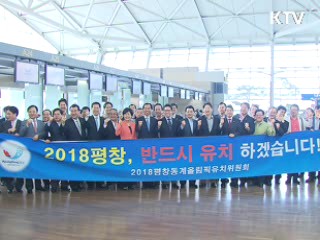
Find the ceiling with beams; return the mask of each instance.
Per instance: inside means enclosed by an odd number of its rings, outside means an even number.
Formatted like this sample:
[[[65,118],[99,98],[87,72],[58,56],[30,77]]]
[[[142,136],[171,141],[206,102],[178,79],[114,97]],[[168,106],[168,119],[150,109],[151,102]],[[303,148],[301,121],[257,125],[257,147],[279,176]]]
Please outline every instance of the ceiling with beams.
[[[317,43],[320,33],[320,0],[9,0],[1,0],[0,4],[6,9],[23,21],[40,34],[60,52],[68,55],[98,53],[102,54],[106,51],[170,48],[220,46],[251,45],[277,43]],[[294,24],[291,18],[288,25],[271,24],[271,11],[292,11],[305,13],[302,24],[298,25]]]

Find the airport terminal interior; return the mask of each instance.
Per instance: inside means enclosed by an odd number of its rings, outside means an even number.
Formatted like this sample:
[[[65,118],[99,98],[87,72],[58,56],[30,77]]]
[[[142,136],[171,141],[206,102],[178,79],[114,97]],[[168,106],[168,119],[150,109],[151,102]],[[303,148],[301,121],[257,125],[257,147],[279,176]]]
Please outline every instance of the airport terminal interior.
[[[320,126],[320,0],[0,0],[0,227],[0,240],[68,239],[193,240],[197,239],[242,240],[319,240],[320,206],[320,140],[317,136]],[[96,143],[124,147],[128,155],[134,155],[125,170],[106,169],[111,176],[105,176],[90,162],[97,163],[93,154],[84,160],[82,146]],[[18,149],[12,157],[12,149],[3,146],[12,140],[23,139],[32,140],[31,148],[60,144],[52,159],[61,162],[55,170],[41,161],[37,169],[27,170],[46,157],[33,154],[24,167],[18,170],[8,163],[17,161],[26,153]],[[179,154],[181,161],[157,159],[152,162],[142,157],[160,154],[167,157],[169,148],[162,149],[167,142],[176,152],[180,143],[189,147],[189,156]],[[275,144],[252,148],[251,164],[245,164],[246,151],[241,139],[275,139]],[[198,155],[197,148],[209,139],[230,146],[219,155],[210,155],[210,147],[202,146]],[[215,166],[218,157],[227,157],[235,165]],[[71,170],[68,162],[91,163]],[[184,173],[181,169],[191,163],[200,164]],[[271,152],[260,159],[254,154],[263,150]],[[206,171],[221,174],[211,179],[205,177]],[[79,142],[80,157],[67,147],[76,148]],[[148,153],[142,151],[142,156],[136,154],[141,146],[148,148]],[[280,145],[287,155],[276,155]],[[60,170],[75,175],[67,179]],[[192,150],[198,157],[207,154],[203,166],[203,158],[192,156]],[[172,174],[189,176],[181,180]],[[141,162],[150,169],[141,170]],[[158,166],[163,178],[157,177]],[[267,161],[264,169],[260,162]],[[161,150],[154,152],[156,146]]]

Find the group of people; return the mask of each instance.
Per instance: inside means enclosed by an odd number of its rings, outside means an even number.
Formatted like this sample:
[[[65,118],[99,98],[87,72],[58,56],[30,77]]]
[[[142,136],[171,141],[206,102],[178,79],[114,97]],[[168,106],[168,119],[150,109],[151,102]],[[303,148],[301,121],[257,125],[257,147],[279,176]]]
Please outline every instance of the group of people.
[[[269,108],[267,114],[256,105],[250,105],[245,102],[241,104],[239,114],[235,115],[233,106],[221,102],[218,107],[218,114],[214,115],[214,110],[211,103],[205,103],[202,110],[196,110],[190,105],[185,108],[183,116],[178,114],[178,105],[174,103],[165,105],[145,103],[142,108],[137,108],[133,103],[119,114],[118,110],[114,108],[112,102],[106,102],[103,106],[98,102],[92,103],[91,108],[87,107],[80,109],[79,105],[74,104],[69,107],[66,99],[60,99],[58,103],[59,107],[53,110],[46,109],[42,111],[42,120],[37,106],[32,105],[27,108],[29,119],[22,121],[18,119],[19,111],[16,106],[7,106],[4,110],[4,116],[0,121],[0,133],[11,134],[18,136],[32,138],[36,141],[41,139],[47,142],[56,141],[81,141],[88,140],[92,141],[107,140],[131,140],[140,139],[206,136],[217,136],[226,135],[230,137],[249,135],[257,135],[280,136],[293,132],[319,130],[320,120],[320,106],[307,109],[304,117],[299,114],[299,106],[295,104],[290,106],[290,113],[286,116],[287,109],[283,106]],[[2,183],[6,186],[8,193],[17,192],[22,192],[24,182],[28,193],[51,190],[53,192],[60,191],[81,191],[85,186],[82,182],[50,180],[2,178]],[[235,179],[220,179],[221,188],[225,188],[229,182],[232,188],[248,186],[271,186],[273,176]],[[91,189],[104,189],[115,183],[95,182],[86,182],[86,188]],[[197,183],[189,180],[189,186],[197,188],[207,186],[218,187],[219,181],[209,181]],[[168,182],[160,184],[156,182],[142,182],[142,188],[168,188]],[[287,174],[286,184],[300,184],[301,174]],[[125,183],[116,184],[118,189],[133,189],[137,187],[136,183]],[[318,185],[320,181],[320,176],[315,172],[311,172],[306,182],[313,183],[318,177]],[[172,185],[178,188],[185,187],[186,181],[178,183]],[[279,185],[281,176],[276,174],[274,183]]]

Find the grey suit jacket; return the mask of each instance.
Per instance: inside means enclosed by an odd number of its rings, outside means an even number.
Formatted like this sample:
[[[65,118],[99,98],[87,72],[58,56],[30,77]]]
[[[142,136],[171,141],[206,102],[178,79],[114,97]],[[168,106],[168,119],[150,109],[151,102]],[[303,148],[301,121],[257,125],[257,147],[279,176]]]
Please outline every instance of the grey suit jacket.
[[[19,134],[20,136],[25,137],[33,138],[36,135],[38,135],[40,139],[44,139],[46,134],[45,128],[45,124],[40,120],[37,120],[37,132],[36,134],[33,125],[32,123],[28,128],[26,124],[28,120],[26,120],[22,122],[21,128]]]

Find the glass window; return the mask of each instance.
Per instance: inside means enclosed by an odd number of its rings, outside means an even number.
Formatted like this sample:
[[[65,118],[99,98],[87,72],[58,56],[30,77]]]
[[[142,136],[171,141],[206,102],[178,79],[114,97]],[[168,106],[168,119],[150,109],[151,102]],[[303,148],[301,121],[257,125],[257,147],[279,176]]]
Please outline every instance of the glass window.
[[[2,7],[0,5],[0,32],[3,34],[0,34],[0,42],[6,43],[19,46],[47,52],[57,54],[57,49],[51,45],[48,41],[22,21]]]

